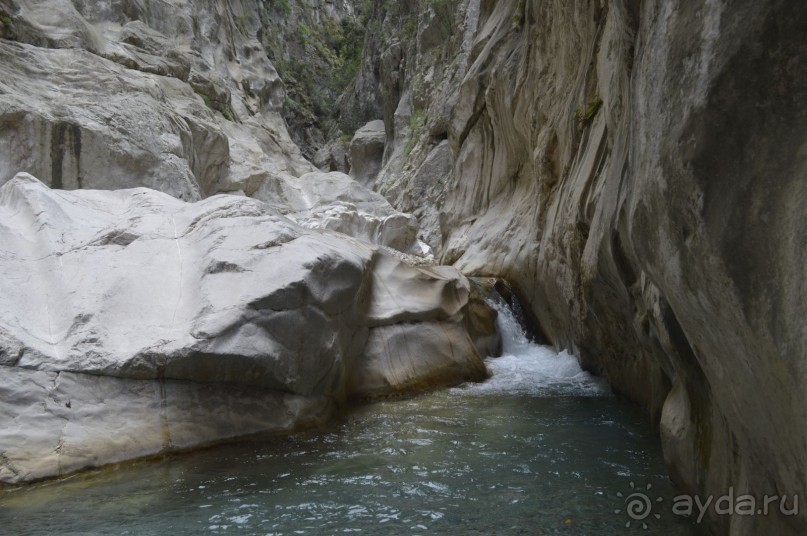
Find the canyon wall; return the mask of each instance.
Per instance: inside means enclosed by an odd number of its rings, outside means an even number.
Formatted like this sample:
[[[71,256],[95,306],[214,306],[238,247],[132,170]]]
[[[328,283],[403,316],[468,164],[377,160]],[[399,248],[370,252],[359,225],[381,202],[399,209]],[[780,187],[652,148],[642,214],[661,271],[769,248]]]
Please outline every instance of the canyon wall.
[[[282,116],[285,88],[258,38],[260,28],[259,3],[253,0],[181,2],[128,1],[92,2],[61,0],[0,0],[0,72],[3,82],[0,100],[0,185],[25,170],[55,188],[117,188],[147,186],[190,201],[223,192],[270,198],[265,192],[284,180],[314,170],[291,139]]]
[[[0,0],[0,260],[4,300],[0,310],[0,487],[66,475],[78,470],[265,433],[324,423],[347,399],[366,399],[486,378],[483,357],[496,352],[495,312],[484,304],[476,287],[455,268],[437,265],[417,238],[417,220],[343,172],[321,173],[304,157],[287,130],[285,88],[261,41],[263,33],[283,26],[269,16],[284,10],[281,3],[212,0],[136,1]],[[342,5],[327,17],[329,2],[308,2],[302,12],[310,21],[321,12],[324,25],[350,6]]]
[[[643,406],[657,422],[672,476],[685,492],[701,493],[803,494],[807,480],[807,405],[803,397],[807,356],[807,178],[807,5],[793,0],[581,0],[454,0],[258,2],[254,0],[173,2],[129,1],[0,0],[0,184],[26,170],[57,189],[147,186],[193,202],[222,192],[253,197],[307,227],[343,231],[384,246],[423,252],[416,238],[428,244],[440,259],[470,275],[498,275],[514,282],[549,342],[576,353],[585,367],[607,376],[616,391]],[[807,531],[807,517],[710,516],[718,532],[736,534],[800,534]],[[371,119],[383,119],[384,131],[367,127],[357,141],[353,158],[382,157],[376,178],[376,162],[353,162],[362,186],[340,174],[318,174],[307,159],[327,137],[333,138],[316,161],[330,171],[348,171],[350,130]],[[361,373],[367,385],[383,385],[373,358]],[[347,84],[324,74],[343,67],[353,78]],[[319,106],[345,85],[332,110]],[[313,54],[310,77],[300,62]],[[360,59],[354,53],[357,36],[364,40]],[[287,74],[288,92],[272,60]],[[385,196],[394,208],[363,185]]]
[[[374,88],[383,96],[388,138],[385,163],[375,186],[399,208],[416,211],[427,239],[444,261],[472,275],[503,275],[520,289],[550,342],[575,351],[586,368],[605,374],[617,392],[641,404],[660,422],[661,442],[674,479],[685,492],[722,495],[732,486],[737,493],[802,494],[807,483],[807,404],[804,399],[807,352],[807,159],[807,41],[807,5],[784,1],[504,1],[472,0],[461,2],[420,2],[404,15],[381,1],[374,6],[384,32],[381,47],[367,56],[381,58]],[[711,515],[718,532],[736,534],[799,534],[807,530],[804,516],[772,518]]]

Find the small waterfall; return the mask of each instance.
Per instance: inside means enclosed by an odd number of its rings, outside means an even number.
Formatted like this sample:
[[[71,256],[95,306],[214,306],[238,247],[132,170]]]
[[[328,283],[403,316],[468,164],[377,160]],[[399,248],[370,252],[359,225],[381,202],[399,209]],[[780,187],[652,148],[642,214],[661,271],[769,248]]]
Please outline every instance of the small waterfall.
[[[540,345],[530,341],[516,313],[504,299],[488,302],[498,312],[497,325],[502,337],[503,356],[496,358],[489,358],[486,363],[492,376],[488,381],[463,388],[463,392],[480,393],[500,393],[525,394],[537,396],[603,396],[609,392],[605,382],[582,370],[576,358],[565,351],[558,353],[551,346]]]
[[[502,350],[504,354],[513,354],[525,349],[530,344],[524,326],[520,321],[513,309],[503,300],[489,301],[489,304],[498,312],[497,321],[497,326],[502,338]]]

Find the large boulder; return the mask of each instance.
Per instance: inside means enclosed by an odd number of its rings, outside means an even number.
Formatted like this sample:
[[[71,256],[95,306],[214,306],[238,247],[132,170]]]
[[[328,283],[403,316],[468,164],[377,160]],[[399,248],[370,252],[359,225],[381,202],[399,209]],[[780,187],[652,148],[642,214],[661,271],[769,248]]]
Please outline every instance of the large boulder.
[[[371,187],[381,169],[385,149],[386,137],[384,122],[379,119],[368,123],[355,132],[350,144],[350,150],[351,176],[363,185]]]
[[[146,188],[115,191],[80,190],[72,192],[52,190],[30,175],[20,174],[0,188],[0,293],[0,423],[0,482],[23,482],[64,474],[84,468],[245,435],[323,422],[344,399],[371,391],[384,393],[484,377],[484,369],[469,318],[470,284],[454,267],[414,267],[383,249],[337,233],[302,228],[265,203],[244,197],[219,195],[191,204]],[[397,368],[406,359],[418,365],[417,377],[378,386],[378,374],[399,379]],[[409,332],[409,346],[397,348],[390,360],[378,348],[385,338],[397,339]],[[364,375],[370,361],[376,376]]]
[[[315,153],[313,163],[321,170],[325,172],[331,172],[338,171],[344,173],[350,173],[350,160],[349,156],[350,146],[350,139],[347,140],[339,138],[328,142]]]

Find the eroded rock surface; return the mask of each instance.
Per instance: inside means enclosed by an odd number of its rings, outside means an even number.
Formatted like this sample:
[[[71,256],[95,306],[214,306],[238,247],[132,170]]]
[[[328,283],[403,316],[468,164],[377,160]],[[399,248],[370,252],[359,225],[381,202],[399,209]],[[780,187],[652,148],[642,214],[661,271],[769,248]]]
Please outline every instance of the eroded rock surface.
[[[557,346],[575,351],[586,368],[606,374],[616,390],[645,406],[661,423],[664,451],[676,481],[686,492],[720,496],[731,487],[756,495],[803,493],[807,488],[807,409],[804,374],[807,363],[807,231],[804,151],[807,119],[804,33],[807,29],[807,8],[803,3],[776,1],[570,2],[470,0],[451,2],[448,14],[435,3],[419,2],[416,11],[379,11],[377,25],[384,37],[368,52],[360,89],[383,96],[387,141],[385,165],[375,186],[399,209],[412,210],[441,260],[470,274],[506,276],[524,293],[548,338]],[[721,516],[710,513],[716,532],[736,534],[801,534],[807,532],[807,516]],[[438,155],[447,138],[448,174]],[[455,25],[435,24],[452,16]]]
[[[470,283],[453,267],[412,267],[383,249],[338,233],[303,229],[267,204],[249,198],[219,195],[191,204],[149,189],[53,191],[31,175],[21,174],[0,188],[0,262],[3,272],[0,311],[0,482],[23,482],[67,473],[84,468],[245,435],[323,422],[346,397],[392,393],[424,386],[452,384],[485,376],[476,342],[485,351],[484,332],[472,329]],[[389,334],[417,330],[419,325],[429,337],[412,337],[405,352],[377,345]],[[409,359],[416,370],[402,381],[398,368],[401,359]],[[395,380],[380,384],[364,372],[370,368]]]
[[[257,16],[249,16],[259,8],[253,0],[233,4],[216,0],[121,2],[105,3],[62,0],[2,0],[0,6],[13,40],[0,42],[0,183],[10,180],[18,172],[31,172],[54,188],[95,188],[108,189],[147,186],[190,201],[218,193],[254,190],[257,182],[299,175],[314,170],[290,138],[280,113],[284,95],[283,85],[257,38],[261,26]]]
[[[431,255],[429,248],[417,240],[418,224],[414,216],[396,211],[383,196],[364,187],[348,176],[340,172],[324,173],[313,172],[296,179],[285,180],[284,203],[289,217],[306,227],[314,229],[331,229],[376,244],[390,247],[399,251],[427,257]]]
[[[350,147],[350,140],[344,139],[336,139],[324,145],[316,152],[313,162],[319,169],[325,172],[335,172],[350,173],[350,159],[349,155]]]
[[[367,186],[372,186],[381,168],[384,154],[386,137],[385,128],[383,121],[377,120],[366,124],[355,133],[351,141],[350,148],[351,175],[361,184]]]
[[[377,273],[414,285],[425,271],[399,279],[396,264],[372,246],[301,228],[334,229],[408,252],[420,237],[445,261],[471,274],[507,276],[522,291],[549,340],[576,353],[587,368],[605,373],[618,391],[643,405],[660,420],[665,456],[684,491],[720,496],[729,488],[761,494],[803,493],[807,486],[807,407],[804,396],[807,241],[804,149],[807,120],[804,67],[807,8],[803,3],[780,1],[577,2],[454,0],[443,2],[374,2],[361,71],[338,106],[346,112],[381,102],[386,140],[383,166],[372,187],[419,220],[421,230],[343,175],[318,175],[293,144],[282,120],[283,86],[260,44],[269,40],[255,0],[88,2],[60,0],[0,0],[0,183],[25,170],[64,189],[148,186],[191,201],[223,192],[258,198],[273,208],[243,198],[241,207],[261,207],[266,227],[291,229],[307,255],[338,242],[335,263],[351,275],[345,284],[375,289]],[[95,341],[113,341],[128,353],[142,339],[79,311],[41,316],[24,307],[13,311],[3,364],[29,363],[5,389],[29,372],[37,390],[26,399],[32,409],[60,385],[87,384],[70,377],[71,345],[82,344],[98,381],[155,387],[161,361],[149,353],[135,363],[93,355]],[[327,390],[363,382],[367,394],[424,382],[397,349],[411,340],[409,322],[421,322],[433,336],[454,321],[452,299],[414,319],[408,307],[354,311],[370,342],[355,350],[341,338],[331,343],[356,359],[356,376],[324,371],[319,383],[295,379],[295,370],[263,364],[250,369],[248,388],[268,392],[267,405],[319,404]],[[72,263],[67,245],[104,249],[101,256],[140,247],[139,223],[89,226],[98,232],[64,242],[48,221],[102,194],[59,194],[53,209],[31,217],[42,228],[22,239],[8,233],[6,262],[30,263],[8,271],[19,281],[37,281],[30,304],[71,304],[58,262]],[[255,356],[223,336],[172,339],[186,324],[165,325],[168,304],[153,310],[137,310],[136,322],[162,317],[150,344],[169,354],[173,373],[195,383],[231,348]],[[804,514],[792,519],[712,516],[717,532],[737,534],[802,534],[807,528]],[[160,276],[150,264],[142,268],[152,284],[176,304],[177,260],[178,235],[162,220],[154,258],[168,266]],[[193,269],[191,289],[207,278],[255,278],[232,267],[259,261],[225,256],[220,263]],[[240,325],[238,308],[210,311],[212,326]],[[338,149],[322,152],[327,171],[345,171],[344,142]],[[197,304],[175,309],[182,322],[208,322]],[[309,145],[323,138],[319,127],[295,133]],[[450,352],[436,352],[447,371],[460,371]],[[121,285],[93,298],[112,305]],[[381,344],[383,332],[401,343],[391,352]],[[30,474],[0,457],[7,474]],[[60,443],[53,433],[41,443],[53,452]],[[7,294],[21,300],[19,288],[6,281]],[[107,201],[114,206],[135,203],[115,195]],[[270,336],[246,334],[243,341],[268,341]],[[338,319],[310,313],[332,328]],[[23,321],[35,326],[36,337],[21,328]],[[186,343],[205,349],[201,355],[185,349]],[[449,297],[463,292],[447,283]],[[74,266],[77,282],[90,283]],[[329,6],[315,1],[314,15]],[[432,272],[430,285],[446,278]],[[233,305],[220,295],[216,306]],[[342,3],[335,18],[350,10]]]

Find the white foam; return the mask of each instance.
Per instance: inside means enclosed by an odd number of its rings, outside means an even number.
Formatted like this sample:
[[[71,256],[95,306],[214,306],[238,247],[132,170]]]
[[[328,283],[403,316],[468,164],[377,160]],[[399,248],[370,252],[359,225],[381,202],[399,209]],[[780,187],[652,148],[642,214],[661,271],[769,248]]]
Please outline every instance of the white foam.
[[[472,394],[499,393],[527,394],[539,396],[602,396],[608,393],[608,389],[603,381],[582,370],[576,358],[564,351],[559,353],[550,347],[531,343],[508,307],[498,304],[492,304],[499,312],[497,323],[502,336],[503,348],[503,356],[496,358],[488,358],[486,363],[492,376],[487,382],[464,386],[462,392]]]

